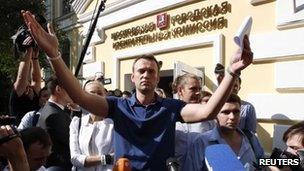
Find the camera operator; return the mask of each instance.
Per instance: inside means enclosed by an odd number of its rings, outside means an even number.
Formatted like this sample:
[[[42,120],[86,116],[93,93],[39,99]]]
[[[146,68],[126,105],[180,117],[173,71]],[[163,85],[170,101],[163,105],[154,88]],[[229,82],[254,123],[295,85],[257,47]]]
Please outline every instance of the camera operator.
[[[26,113],[30,111],[40,109],[39,104],[38,93],[41,88],[41,77],[39,61],[38,57],[39,53],[39,49],[36,47],[28,46],[24,52],[20,50],[19,46],[15,44],[17,50],[16,55],[19,55],[20,62],[16,80],[13,87],[10,97],[9,107],[10,115],[16,116],[17,120],[17,125],[20,123],[21,119]],[[32,43],[33,39],[29,37],[24,40],[24,46]]]
[[[304,121],[302,121],[292,126],[288,129],[286,131],[283,135],[283,140],[286,144],[288,148],[284,151],[275,148],[270,158],[299,158],[300,160],[300,165],[296,166],[285,166],[281,168],[275,167],[271,167],[269,168],[273,171],[281,170],[288,171],[292,170],[293,171],[303,171],[304,169],[303,161],[304,141]]]
[[[21,140],[18,135],[10,126],[6,125],[7,126],[1,126],[0,129],[0,156],[5,158],[8,159],[10,167],[12,171],[29,171],[29,163],[28,165],[26,154]]]
[[[295,155],[297,155],[299,151],[300,150],[304,150],[304,121],[301,122],[296,124],[292,126],[285,132],[283,136],[283,140],[286,144],[288,146],[287,151]]]

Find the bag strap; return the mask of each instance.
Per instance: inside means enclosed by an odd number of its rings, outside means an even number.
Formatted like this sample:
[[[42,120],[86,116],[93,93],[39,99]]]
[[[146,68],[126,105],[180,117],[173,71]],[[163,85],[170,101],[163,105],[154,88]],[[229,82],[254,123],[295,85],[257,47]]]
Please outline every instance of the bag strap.
[[[32,126],[35,127],[37,125],[40,115],[39,113],[38,115],[38,110],[35,110],[33,114]]]
[[[244,134],[245,134],[247,138],[254,153],[256,158],[258,159],[258,157],[256,153],[256,149],[254,148],[253,141],[253,136],[255,136],[254,133],[247,129],[244,129],[242,130]]]

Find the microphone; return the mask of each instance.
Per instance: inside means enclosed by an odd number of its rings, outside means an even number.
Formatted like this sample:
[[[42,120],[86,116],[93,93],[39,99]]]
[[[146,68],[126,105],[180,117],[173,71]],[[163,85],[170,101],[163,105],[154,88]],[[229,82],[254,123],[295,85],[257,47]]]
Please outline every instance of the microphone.
[[[131,171],[131,164],[129,160],[130,159],[124,158],[119,158],[117,162],[115,164],[113,168],[113,171]]]
[[[166,164],[168,171],[178,171],[179,169],[179,164],[176,158],[171,157],[166,160]]]

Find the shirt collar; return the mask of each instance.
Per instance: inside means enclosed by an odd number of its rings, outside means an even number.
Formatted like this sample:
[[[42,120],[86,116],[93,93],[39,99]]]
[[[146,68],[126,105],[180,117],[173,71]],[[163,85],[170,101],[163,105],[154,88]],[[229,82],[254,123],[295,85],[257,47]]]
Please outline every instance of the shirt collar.
[[[143,105],[137,100],[136,95],[136,93],[133,93],[130,99],[131,103],[131,106],[138,105]],[[155,98],[156,96],[156,101],[154,103],[150,103],[153,104],[158,103],[162,101],[163,99],[163,98],[159,96],[155,93],[154,94]]]
[[[220,132],[218,125],[216,126],[212,129],[212,133],[209,140],[212,141],[220,141],[218,140],[223,141],[221,140],[225,141],[224,140],[220,135],[219,130]],[[236,131],[240,133],[243,137],[245,136],[243,132],[238,128],[236,128]]]
[[[215,126],[212,130],[212,132],[210,136],[209,141],[217,141],[221,139],[221,137],[219,133],[219,129],[218,126]]]
[[[48,101],[55,104],[63,110],[64,110],[64,106],[50,99],[48,99]]]

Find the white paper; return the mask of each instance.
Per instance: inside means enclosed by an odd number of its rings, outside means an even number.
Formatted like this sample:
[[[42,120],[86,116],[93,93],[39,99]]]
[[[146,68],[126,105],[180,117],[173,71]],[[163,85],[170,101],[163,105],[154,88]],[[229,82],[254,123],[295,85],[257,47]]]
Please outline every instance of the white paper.
[[[246,17],[239,29],[234,38],[234,42],[241,48],[242,51],[243,49],[243,40],[245,35],[247,35],[249,37],[252,25],[252,18],[253,17],[249,16],[247,17]]]

